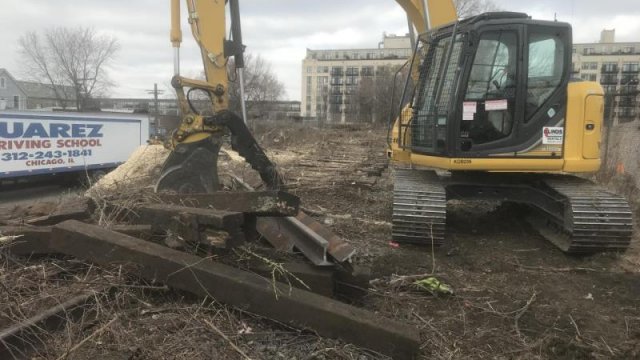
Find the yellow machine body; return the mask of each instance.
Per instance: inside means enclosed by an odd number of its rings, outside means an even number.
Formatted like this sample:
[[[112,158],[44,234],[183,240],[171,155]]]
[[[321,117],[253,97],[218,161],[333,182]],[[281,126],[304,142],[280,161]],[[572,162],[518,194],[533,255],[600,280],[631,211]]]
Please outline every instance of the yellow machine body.
[[[567,113],[565,127],[565,140],[562,150],[562,159],[548,159],[549,155],[557,150],[545,149],[545,145],[540,145],[528,151],[514,154],[498,154],[490,158],[454,158],[422,155],[411,152],[409,142],[411,138],[410,127],[406,132],[403,143],[399,144],[400,134],[400,119],[409,119],[408,115],[397,118],[392,130],[392,140],[389,155],[391,159],[401,164],[455,171],[533,172],[566,173],[586,173],[598,171],[601,165],[600,154],[604,108],[604,93],[600,84],[593,82],[575,82],[568,85],[568,94]],[[412,111],[408,108],[404,108],[405,112]]]

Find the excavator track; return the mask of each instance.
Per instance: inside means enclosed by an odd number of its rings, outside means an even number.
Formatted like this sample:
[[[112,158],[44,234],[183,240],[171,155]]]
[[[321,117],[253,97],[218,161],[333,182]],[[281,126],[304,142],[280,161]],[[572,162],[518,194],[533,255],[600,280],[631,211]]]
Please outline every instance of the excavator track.
[[[438,246],[443,245],[445,236],[446,216],[446,192],[437,175],[434,171],[397,169],[394,172],[394,183],[392,229],[392,238],[398,242]]]
[[[544,179],[544,183],[564,204],[564,216],[547,214],[545,224],[541,224],[540,220],[530,219],[532,223],[543,236],[567,253],[592,253],[608,251],[625,251],[629,245],[633,231],[633,216],[630,206],[625,198],[607,191],[601,187],[583,179],[566,177]]]
[[[584,179],[571,176],[545,175],[524,177],[520,175],[490,174],[470,174],[441,178],[433,171],[423,170],[395,169],[394,174],[394,188],[392,226],[393,239],[399,242],[439,246],[444,244],[445,232],[447,193],[451,199],[470,200],[493,200],[526,204],[536,210],[527,219],[540,234],[564,252],[570,254],[585,254],[612,251],[623,251],[628,248],[633,234],[633,214],[626,199]]]

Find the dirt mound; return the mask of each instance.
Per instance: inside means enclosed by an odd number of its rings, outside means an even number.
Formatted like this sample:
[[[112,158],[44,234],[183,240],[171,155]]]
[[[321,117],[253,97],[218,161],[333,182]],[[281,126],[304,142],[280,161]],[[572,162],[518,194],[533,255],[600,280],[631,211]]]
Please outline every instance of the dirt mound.
[[[160,145],[146,145],[138,148],[132,155],[129,160],[102,178],[90,188],[87,194],[89,196],[102,193],[112,192],[125,187],[129,189],[147,187],[153,184],[154,180],[159,174],[163,164],[169,154],[169,150]]]

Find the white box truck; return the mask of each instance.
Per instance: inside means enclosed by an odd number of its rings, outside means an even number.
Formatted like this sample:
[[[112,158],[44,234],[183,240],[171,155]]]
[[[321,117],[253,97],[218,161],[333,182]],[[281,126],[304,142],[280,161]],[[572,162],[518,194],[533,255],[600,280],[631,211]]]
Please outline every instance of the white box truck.
[[[149,137],[149,121],[147,115],[129,114],[98,114],[47,112],[22,112],[0,111],[0,182],[64,173],[69,174],[77,172],[87,173],[106,172],[125,162],[138,146],[146,144]]]

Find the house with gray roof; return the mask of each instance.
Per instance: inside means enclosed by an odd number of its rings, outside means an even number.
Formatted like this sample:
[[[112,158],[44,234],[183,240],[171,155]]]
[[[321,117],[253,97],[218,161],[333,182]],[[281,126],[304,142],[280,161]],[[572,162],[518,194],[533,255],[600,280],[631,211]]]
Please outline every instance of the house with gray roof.
[[[49,84],[18,80],[4,68],[0,68],[0,110],[9,109],[16,110],[39,109],[66,108],[75,106],[75,99],[73,87],[67,86],[53,86]]]

